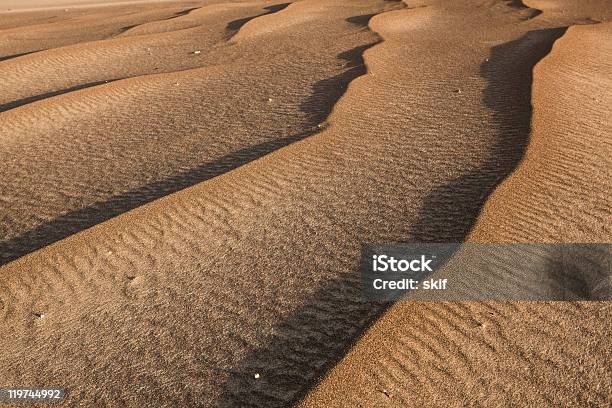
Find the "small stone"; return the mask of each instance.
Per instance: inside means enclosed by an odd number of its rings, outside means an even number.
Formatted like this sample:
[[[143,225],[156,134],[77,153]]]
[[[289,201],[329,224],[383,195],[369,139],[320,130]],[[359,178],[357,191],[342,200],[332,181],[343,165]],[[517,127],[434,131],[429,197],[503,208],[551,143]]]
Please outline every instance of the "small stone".
[[[196,55],[202,54],[201,53],[201,51],[199,50],[197,50],[192,53]]]
[[[259,379],[260,378],[260,374],[258,373],[257,372],[254,376],[255,379]]]

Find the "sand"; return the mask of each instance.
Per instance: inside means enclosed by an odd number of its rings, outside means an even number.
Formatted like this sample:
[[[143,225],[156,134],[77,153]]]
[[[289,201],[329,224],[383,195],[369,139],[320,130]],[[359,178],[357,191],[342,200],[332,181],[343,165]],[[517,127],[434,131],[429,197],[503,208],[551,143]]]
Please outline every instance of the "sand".
[[[459,302],[455,303],[403,301],[396,304],[370,328],[348,354],[299,406],[303,407],[338,406],[386,407],[391,406],[609,406],[612,394],[610,334],[612,330],[610,302]],[[571,26],[564,36],[555,42],[553,51],[534,67],[532,96],[533,112],[530,140],[523,158],[516,170],[491,194],[468,237],[467,242],[610,242],[610,201],[612,158],[610,73],[612,69],[609,59],[612,25]]]
[[[146,6],[151,6],[155,3],[172,2],[176,3],[176,0],[106,0],[102,1],[88,0],[2,0],[0,3],[0,11],[5,12],[15,12],[19,13],[33,11],[39,11],[43,10],[50,11],[56,11],[60,9],[63,11],[68,11],[76,9],[89,8],[97,8],[107,6],[133,5],[139,3],[146,3]]]
[[[608,405],[610,401],[610,310],[606,302],[566,303],[482,302],[400,302],[390,307],[363,299],[356,270],[363,242],[610,242],[610,130],[610,6],[604,0],[575,8],[563,1],[483,2],[302,0],[288,5],[267,1],[183,1],[32,10],[0,14],[0,75],[3,79],[0,100],[0,316],[0,376],[6,384],[51,384],[68,388],[68,406],[317,406]]]

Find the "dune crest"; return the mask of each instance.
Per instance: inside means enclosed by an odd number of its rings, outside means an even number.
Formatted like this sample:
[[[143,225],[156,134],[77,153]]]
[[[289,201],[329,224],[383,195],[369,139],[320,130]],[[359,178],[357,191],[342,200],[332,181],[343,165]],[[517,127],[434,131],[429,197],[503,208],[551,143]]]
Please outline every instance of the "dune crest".
[[[612,23],[570,27],[565,35],[556,42],[553,52],[535,67],[532,99],[534,107],[530,142],[520,166],[495,192],[487,201],[480,218],[470,237],[473,241],[570,242],[607,242],[611,241],[610,218],[612,203],[609,193],[612,189],[612,96],[611,61],[605,56],[612,53]]]
[[[611,311],[606,302],[473,302],[448,303],[412,301],[396,303],[364,334],[346,356],[298,406],[303,407],[321,407],[383,406],[389,407],[479,404],[489,406],[518,404],[540,406],[554,405],[609,406],[612,386],[607,375],[610,352],[606,339],[612,332]],[[611,24],[572,26],[555,44],[552,52],[534,67],[532,130],[524,158],[516,170],[491,195],[468,238],[468,242],[610,242],[609,220],[612,204],[610,200],[610,151],[612,91],[610,54],[595,45],[610,44]]]
[[[539,405],[607,402],[609,307],[596,303],[399,303],[390,307],[364,299],[357,270],[362,245],[367,242],[458,242],[468,239],[538,240],[537,227],[518,230],[504,212],[513,212],[535,223],[550,206],[550,195],[560,196],[562,212],[576,203],[576,197],[566,191],[575,177],[590,195],[581,167],[566,164],[568,153],[563,144],[532,157],[529,143],[549,138],[578,145],[580,154],[595,151],[582,135],[607,136],[606,109],[580,103],[582,89],[593,85],[577,63],[586,60],[585,73],[604,78],[609,66],[606,54],[591,57],[592,47],[566,53],[582,44],[575,29],[565,30],[570,18],[514,1],[460,1],[310,0],[293,2],[179,2],[153,6],[146,12],[137,5],[84,9],[82,15],[16,14],[5,24],[14,41],[4,43],[0,74],[7,78],[0,116],[0,332],[12,334],[0,340],[0,378],[10,384],[54,384],[69,389],[67,405],[256,406],[396,406],[475,402],[502,406],[517,401]],[[568,225],[565,216],[541,224],[550,236],[581,237],[580,224]],[[590,235],[604,216],[606,202],[600,194],[583,212]],[[540,210],[504,197],[524,188],[543,206]],[[566,124],[566,116],[550,113],[559,108],[564,114],[577,110],[594,121]],[[584,40],[594,43],[607,32],[595,24]],[[539,192],[528,166],[544,167],[537,181],[548,185]],[[28,33],[55,33],[51,40],[28,42]],[[565,80],[555,78],[548,63],[563,64]],[[602,172],[610,163],[591,161],[587,169]],[[101,20],[87,31],[82,25],[98,16]],[[610,90],[593,93],[606,102]],[[496,235],[488,226],[498,223],[503,226]],[[566,92],[564,98],[549,98],[549,93]],[[125,384],[139,384],[136,393]]]

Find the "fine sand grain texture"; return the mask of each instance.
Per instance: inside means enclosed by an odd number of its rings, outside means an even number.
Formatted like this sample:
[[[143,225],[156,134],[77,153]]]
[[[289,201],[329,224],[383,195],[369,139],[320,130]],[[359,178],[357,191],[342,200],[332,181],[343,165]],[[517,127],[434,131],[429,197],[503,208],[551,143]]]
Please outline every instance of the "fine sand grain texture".
[[[607,55],[612,54],[612,23],[570,27],[565,35],[556,42],[553,52],[535,67],[532,100],[534,108],[530,143],[520,166],[492,195],[485,206],[472,238],[479,241],[598,242],[609,242],[612,237],[611,223],[612,159],[612,61]]]
[[[7,61],[0,68],[5,79],[4,110],[0,138],[4,147],[0,154],[6,164],[0,188],[6,209],[0,256],[6,261],[159,197],[220,174],[290,143],[316,133],[349,82],[366,71],[361,60],[362,51],[377,42],[378,37],[349,18],[376,12],[387,6],[383,1],[341,7],[297,4],[277,19],[253,21],[251,31],[247,22],[258,15],[281,12],[286,4],[258,3],[204,6],[166,22],[170,30],[141,35],[129,31],[116,38],[46,50]],[[269,47],[270,39],[257,37],[276,27],[276,46]],[[131,30],[159,31],[159,24],[149,23]],[[239,37],[232,37],[244,23],[247,31]],[[71,66],[70,72],[61,72],[63,66]],[[24,72],[32,78],[23,84]],[[183,21],[195,27],[183,28]]]
[[[609,406],[612,401],[611,360],[612,313],[608,302],[579,303],[485,302],[446,303],[424,302],[399,302],[371,327],[347,355],[299,406],[303,407],[478,406]],[[611,60],[612,28],[610,24],[571,27],[555,44],[553,51],[534,67],[532,132],[525,156],[519,167],[489,198],[468,240],[472,242],[610,242],[612,132],[612,103]]]
[[[5,12],[14,12],[18,13],[26,11],[51,10],[61,9],[65,11],[76,9],[109,6],[132,5],[140,3],[140,6],[155,6],[155,3],[178,3],[181,1],[173,0],[2,0],[0,3],[0,11]]]
[[[402,302],[392,306],[372,303],[363,297],[357,271],[361,247],[365,242],[556,241],[610,242],[610,76],[609,3],[591,1],[584,9],[553,1],[467,1],[304,0],[292,2],[256,1],[179,1],[97,5],[0,13],[0,350],[0,379],[8,385],[52,385],[68,389],[67,406],[268,407],[292,406],[327,407],[509,405],[610,405],[610,309],[607,303]]]

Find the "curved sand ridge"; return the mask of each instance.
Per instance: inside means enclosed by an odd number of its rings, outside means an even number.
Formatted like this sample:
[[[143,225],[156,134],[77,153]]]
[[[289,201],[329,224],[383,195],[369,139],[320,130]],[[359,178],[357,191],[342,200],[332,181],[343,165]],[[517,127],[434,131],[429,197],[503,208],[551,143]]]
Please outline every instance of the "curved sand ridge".
[[[0,366],[7,383],[64,383],[73,403],[189,404],[280,406],[296,400],[347,348],[382,309],[362,299],[355,271],[362,242],[403,240],[454,241],[464,239],[489,192],[519,163],[530,130],[531,69],[564,31],[538,26],[538,18],[525,20],[522,10],[493,3],[490,8],[465,3],[388,12],[370,19],[370,24],[386,41],[364,52],[369,74],[355,78],[329,118],[329,128],[234,170],[138,208],[19,259],[0,268],[1,326],[18,334],[3,341]],[[313,24],[287,24],[285,20],[305,21],[304,15],[329,5],[321,29],[331,25],[361,37],[361,53],[373,35],[362,27],[382,4],[356,1],[339,8],[337,2],[315,1],[292,5],[276,14],[251,20],[243,28],[251,34],[237,42],[255,41],[274,46],[276,57],[302,49]],[[430,322],[453,320],[461,336],[483,306],[459,303],[420,308],[405,316],[421,340],[419,351],[443,386],[457,390],[455,376],[446,374],[438,358],[444,351],[430,341],[445,334]],[[531,335],[529,319],[543,320],[520,305],[493,304],[485,311],[492,327],[516,318],[515,328]],[[461,365],[467,349],[498,358],[487,342],[451,342],[453,360],[477,390],[481,368]],[[2,114],[27,113],[37,105],[90,95],[89,91],[121,88],[120,82],[23,106]],[[320,109],[333,85],[328,78],[314,85],[315,93],[303,106]],[[372,371],[353,371],[352,381],[377,397],[389,397],[362,380]],[[505,357],[522,359],[524,348],[504,340]],[[554,312],[542,326],[546,342],[548,328],[569,325]],[[540,355],[549,375],[566,366]],[[584,316],[581,304],[568,304],[554,310]],[[375,363],[391,377],[398,375],[383,357]],[[321,50],[346,37],[333,30]],[[285,29],[299,34],[295,46],[282,47],[288,37]],[[437,387],[424,387],[423,398],[441,396]],[[581,346],[586,340],[571,331],[568,339]],[[139,383],[138,394],[124,388],[125,383]],[[601,350],[591,342],[583,346],[601,356]],[[428,24],[413,23],[421,14],[426,12]],[[352,74],[358,73],[360,61],[353,58]],[[265,78],[279,82],[277,70]],[[598,374],[595,370],[583,378],[587,382]],[[579,325],[593,331],[584,318]],[[325,115],[325,108],[309,115]],[[580,350],[568,350],[583,359]],[[226,104],[230,110],[239,98]],[[517,367],[531,369],[529,362]]]
[[[149,6],[158,3],[176,3],[178,0],[107,0],[103,1],[97,0],[29,0],[25,3],[20,0],[2,0],[0,3],[0,12],[15,12],[20,13],[26,11],[38,11],[43,10],[48,11],[52,11],[58,8],[63,8],[64,10],[88,8],[100,8],[104,6],[112,6],[131,5],[141,3],[148,3]]]
[[[480,222],[470,237],[475,241],[602,242],[610,242],[612,235],[611,225],[612,157],[612,61],[606,56],[612,54],[612,24],[602,24],[570,27],[565,35],[557,42],[552,53],[535,67],[532,99],[534,106],[531,140],[521,165],[495,192],[484,207]]]
[[[0,25],[0,58],[13,58],[22,54],[74,44],[111,38],[124,32],[127,28],[158,20],[162,20],[168,22],[203,2],[190,3],[183,2],[167,3],[150,3],[145,7],[134,5],[113,5],[101,8],[86,8],[82,9],[72,8],[57,10],[34,10],[29,12],[7,13],[1,14]]]
[[[120,34],[109,39],[85,42],[32,53],[4,62],[0,67],[5,82],[3,94],[0,98],[0,110],[8,110],[33,101],[114,80],[151,74],[178,72],[210,65],[222,65],[228,63],[228,58],[211,52],[211,48],[225,45],[225,41],[245,22],[262,14],[280,9],[284,6],[269,2],[218,4],[187,10],[170,19],[137,25],[126,29]],[[229,61],[236,60],[235,53],[230,55]],[[23,80],[24,74],[30,79],[26,84]],[[167,29],[157,34],[161,25]],[[201,55],[203,49],[207,54]]]
[[[403,406],[525,405],[534,406],[609,406],[612,387],[609,374],[611,357],[608,339],[612,333],[611,312],[607,303],[465,302],[461,303],[399,302],[371,327],[348,354],[300,405],[304,407]],[[610,242],[610,190],[611,82],[610,41],[612,32],[610,24],[571,27],[555,45],[553,51],[534,68],[532,133],[525,157],[520,166],[489,198],[468,240],[474,242]]]
[[[524,4],[530,7],[542,10],[544,13],[541,18],[567,25],[580,24],[590,24],[609,21],[611,4],[609,0],[586,0],[577,2],[572,0],[521,0]]]
[[[236,194],[232,193],[235,184],[232,180],[228,180],[229,184],[226,186],[230,188],[226,192],[221,191],[213,192],[212,194],[204,193],[203,195],[211,206],[210,211],[198,203],[196,203],[195,207],[189,204],[192,196],[187,191],[179,196],[179,201],[184,204],[188,204],[188,212],[181,212],[178,217],[173,214],[174,210],[170,211],[170,218],[166,218],[165,212],[163,209],[168,203],[164,201],[156,212],[162,210],[157,214],[162,217],[155,216],[155,223],[164,220],[169,221],[175,226],[166,228],[165,226],[158,230],[147,221],[144,230],[138,231],[134,231],[135,236],[130,232],[128,236],[123,237],[132,243],[127,242],[119,245],[131,252],[126,259],[120,252],[124,251],[116,248],[97,247],[97,243],[92,247],[85,245],[89,249],[82,248],[88,251],[92,251],[84,258],[78,256],[78,261],[70,255],[69,258],[64,258],[63,255],[50,263],[43,261],[47,266],[40,265],[44,270],[34,265],[27,266],[20,261],[6,266],[7,269],[3,270],[2,275],[13,276],[17,276],[10,273],[11,268],[15,268],[20,271],[21,278],[28,282],[28,279],[40,280],[46,282],[45,286],[47,293],[51,298],[34,288],[37,285],[29,286],[35,282],[31,281],[27,285],[34,293],[28,302],[32,307],[31,301],[46,309],[50,305],[49,301],[57,306],[61,303],[54,302],[52,293],[59,294],[60,292],[73,294],[80,293],[78,296],[68,295],[72,300],[70,302],[77,301],[65,310],[71,310],[76,313],[81,308],[77,305],[78,301],[77,298],[83,299],[88,298],[87,303],[95,299],[104,299],[105,307],[110,307],[115,314],[115,308],[118,307],[117,311],[117,317],[123,316],[129,310],[124,308],[125,302],[127,299],[132,297],[132,288],[136,286],[136,292],[141,292],[139,291],[148,285],[149,278],[155,280],[153,275],[145,280],[140,275],[141,272],[151,271],[154,275],[158,266],[161,266],[163,270],[168,267],[174,269],[175,266],[179,268],[178,270],[188,273],[196,273],[193,267],[200,268],[204,265],[198,266],[199,261],[191,267],[187,266],[183,267],[179,265],[172,265],[172,262],[168,263],[171,258],[177,257],[176,260],[185,259],[189,259],[194,262],[198,257],[205,261],[206,257],[202,255],[200,250],[196,250],[200,254],[195,257],[190,256],[173,246],[177,243],[181,248],[184,243],[192,242],[186,247],[182,248],[187,251],[201,247],[201,242],[206,242],[213,246],[209,247],[205,251],[217,252],[223,257],[222,253],[228,252],[232,245],[244,232],[239,229],[238,231],[232,231],[234,221],[245,226],[248,231],[254,227],[249,219],[252,215],[250,210],[256,204],[251,201],[252,197],[248,196],[254,193],[255,197],[259,194],[265,199],[270,199],[265,195],[266,183],[261,180],[261,174],[257,174],[255,179],[246,180],[246,185],[242,183],[242,187]],[[325,45],[328,50],[332,50],[334,58],[333,65],[339,68],[337,78],[332,76],[331,78],[327,77],[322,81],[312,84],[316,92],[312,95],[308,92],[308,97],[303,99],[303,101],[297,105],[305,110],[300,112],[310,122],[324,114],[325,115],[326,105],[328,98],[332,97],[342,83],[348,79],[344,75],[346,71],[341,69],[345,67],[349,69],[348,78],[364,70],[359,64],[358,57],[360,51],[364,46],[368,46],[372,40],[376,40],[367,30],[363,30],[363,26],[361,14],[366,15],[381,9],[377,7],[384,6],[384,3],[372,3],[362,2],[355,5],[351,5],[337,12],[326,17],[326,24],[332,32],[329,36],[329,43],[325,42],[326,37],[322,36],[318,38],[312,39],[317,41],[318,46]],[[184,340],[194,344],[200,344],[200,352],[194,348],[192,357],[183,356],[181,359],[185,358],[184,363],[190,365],[194,362],[193,355],[207,356],[213,363],[212,367],[210,362],[202,360],[192,368],[187,370],[180,370],[183,372],[174,381],[175,385],[185,384],[189,387],[194,387],[196,394],[185,393],[185,388],[181,385],[179,389],[175,392],[171,392],[167,397],[167,401],[180,401],[187,402],[192,401],[192,398],[200,398],[203,402],[213,397],[219,388],[218,384],[215,388],[216,382],[221,381],[232,371],[224,371],[224,365],[235,364],[242,354],[240,345],[246,343],[251,345],[248,347],[252,348],[258,344],[252,341],[257,341],[259,337],[257,332],[261,327],[269,333],[270,325],[265,325],[265,321],[260,321],[251,323],[243,322],[253,327],[255,331],[249,329],[243,333],[236,333],[234,339],[229,339],[223,349],[216,351],[212,350],[222,343],[215,337],[222,334],[227,328],[220,331],[216,328],[204,331],[211,334],[216,338],[209,338],[203,342],[197,339],[205,332],[195,334],[192,327],[185,331],[168,328],[163,330],[169,330],[165,333],[171,337],[164,340],[159,337],[160,333],[155,330],[151,331],[151,326],[144,330],[149,333],[147,336],[153,336],[148,339],[146,344],[153,345],[150,341],[158,342],[171,341],[185,335],[189,337],[196,336],[193,340]],[[196,300],[195,304],[200,302],[196,299],[186,299],[187,303],[183,303],[175,312],[186,311],[189,315],[193,312],[197,313],[188,319],[193,321],[192,318],[216,321],[213,315],[216,314],[224,315],[223,321],[230,326],[236,324],[231,322],[233,313],[232,310],[240,311],[239,307],[245,300],[242,294],[235,293],[239,297],[232,296],[233,300],[226,304],[218,304],[217,298],[226,297],[231,294],[223,295],[224,292],[236,287],[234,282],[227,282],[230,286],[225,288],[221,287],[216,283],[209,282],[204,285],[208,288],[204,292],[200,291],[196,298],[207,298],[207,305],[204,309],[197,306],[191,305],[192,300]],[[8,299],[6,303],[3,303],[4,321],[7,324],[12,321],[15,317],[26,310],[21,307],[26,305],[20,303],[14,295],[11,295],[13,289],[21,291],[11,283],[3,280],[3,285],[6,285],[3,298]],[[68,380],[71,384],[76,384],[84,380],[83,387],[87,384],[92,384],[91,381],[97,382],[101,381],[109,385],[116,380],[122,381],[118,376],[113,380],[107,371],[105,374],[93,372],[75,373],[73,378]],[[10,363],[4,366],[7,374],[6,378],[14,378],[13,375],[19,376],[23,373],[27,372],[31,374],[30,380],[33,380],[35,377],[40,379],[45,378],[51,378],[48,375],[58,369],[62,370],[60,366],[61,364],[55,367],[48,366],[42,370],[51,369],[46,374],[39,372],[34,372],[37,370],[21,370]],[[166,253],[166,251],[159,247],[152,241],[149,240],[153,237],[146,238],[146,235],[152,232],[151,227],[157,231],[154,234],[160,233],[164,235],[177,233],[180,234],[169,241],[170,245],[169,250],[175,255],[171,255],[170,258],[166,258],[170,253]],[[313,27],[309,24],[308,26],[302,26],[292,27],[292,30],[299,32],[296,28],[302,31],[302,38],[298,38],[297,40],[304,51],[309,49],[305,46],[309,43],[304,39],[308,36],[313,34],[311,30],[322,29],[326,27]],[[157,380],[153,380],[146,387],[151,391],[144,391],[139,397],[141,402],[145,403],[151,399],[157,400],[155,389],[158,387]],[[356,56],[350,52],[350,47],[333,51],[336,47],[345,46],[346,43],[338,40],[338,37],[348,40],[361,40]],[[205,233],[212,232],[222,240],[222,246],[231,245],[220,251],[216,251],[214,242],[218,239],[211,236],[212,240],[208,238],[204,238],[191,234],[195,233],[200,234],[197,231]],[[145,254],[142,245],[148,245],[147,243],[155,245],[147,250],[156,252],[161,251],[160,254],[165,253],[162,257],[156,260]],[[262,320],[267,319],[274,321],[278,321],[278,314],[283,309],[275,306],[276,314],[269,314],[264,310],[259,311],[262,315]],[[114,347],[119,343],[114,340],[106,345],[115,351],[109,350],[110,353],[115,355],[115,357],[108,356],[102,357],[106,360],[108,358],[115,359],[118,357],[115,353],[119,352],[123,353],[122,346],[118,349]],[[67,335],[74,339],[75,333],[69,334],[70,330],[67,325],[67,321],[71,321],[76,322],[71,317],[61,323],[62,328],[62,332],[61,336]],[[286,69],[294,64],[302,66],[302,61],[296,59],[295,51],[293,48],[290,54],[291,59],[290,63],[284,64],[283,68]],[[6,114],[18,112],[23,112],[27,109],[33,109],[37,106],[49,101],[36,102],[30,106],[18,108],[4,113]],[[80,97],[83,93],[87,94],[90,90],[83,90],[70,95],[66,95],[56,98],[62,100],[65,98],[76,99]],[[130,376],[141,376],[138,371],[139,368],[129,369],[119,376],[125,379],[124,374]],[[126,366],[126,359],[119,357],[112,365],[119,364],[116,369],[123,370]],[[274,83],[278,86],[282,84],[278,71],[270,71],[267,75],[274,75],[275,79]],[[232,217],[232,213],[236,212],[240,207],[244,207],[232,222],[227,219],[228,215],[224,213],[229,211],[229,216]],[[78,234],[72,238],[78,241],[84,236],[90,236],[89,233],[94,232],[97,228],[84,233],[85,235]],[[281,108],[283,122],[292,117],[289,112],[282,110],[283,104]],[[172,298],[176,297],[173,294],[176,289],[171,289],[172,285],[166,286],[168,291],[163,291]],[[275,33],[276,39],[280,39],[287,38],[285,32],[280,30]],[[247,84],[243,84],[244,89],[250,89],[256,82],[257,78],[255,78]],[[32,328],[37,329],[26,322],[22,322],[26,324],[22,328],[26,334]],[[84,387],[81,392],[86,393],[85,397],[85,401],[91,401],[93,395],[88,393]],[[227,266],[230,268],[225,271],[225,276],[231,276],[231,271],[237,266],[234,264]],[[277,46],[273,52],[279,53],[283,45],[283,41],[277,41]],[[37,324],[36,315],[32,315],[30,310],[24,315],[35,318],[29,322]],[[111,337],[115,337],[116,334],[122,331],[122,329],[117,330],[109,328],[109,335],[113,332]],[[118,398],[130,401],[130,398],[135,398],[126,392],[126,394]],[[186,225],[184,222],[192,223],[195,222],[195,229],[191,228],[185,229]],[[151,363],[158,358],[151,354],[150,357],[143,358]],[[78,389],[74,389],[74,397],[76,401],[81,396]],[[293,75],[293,81],[296,77],[300,77],[303,81],[303,76],[296,75],[294,70],[285,75]],[[322,59],[320,56],[312,59],[317,62],[317,66],[321,66]],[[71,348],[75,346],[74,342],[68,340],[64,345]],[[88,360],[90,354],[93,355],[93,353],[82,350],[86,353],[80,355]],[[89,258],[96,259],[93,263],[102,262],[101,264],[93,265],[86,259]],[[95,312],[91,309],[85,313],[95,318]],[[43,320],[48,319],[46,321],[50,322],[49,313],[45,311]],[[107,388],[107,393],[115,393],[114,386]],[[268,210],[265,206],[257,205],[258,211]],[[103,232],[105,228],[102,223],[100,232],[106,237],[107,232]],[[210,293],[210,289],[216,290],[216,288],[220,288],[222,292]],[[249,263],[242,266],[246,269],[253,259],[244,259]],[[295,393],[295,389],[283,390],[288,394]],[[134,225],[132,221],[125,219],[131,226],[127,229],[131,230]],[[121,85],[121,83],[115,83],[103,87],[111,87]],[[178,291],[182,291],[186,288],[188,293],[195,293],[190,289],[184,287]],[[166,313],[158,311],[154,314],[160,317]],[[286,85],[290,91],[294,86],[289,87],[289,85],[295,85],[295,81]],[[139,257],[144,256],[141,260],[129,259],[133,256]],[[132,335],[131,329],[127,327],[125,334]],[[228,196],[228,192],[236,198],[240,197],[240,200],[235,200]],[[171,318],[171,320],[177,322],[183,319],[176,315],[177,319]],[[192,379],[190,378],[194,375],[192,370],[196,370],[199,374]],[[206,218],[202,218],[203,213],[199,214],[201,210],[205,210]],[[244,101],[253,103],[253,100],[243,97]],[[84,341],[87,343],[94,344],[89,341],[82,338],[78,342]],[[302,88],[307,92],[310,91],[308,85]],[[251,275],[251,271],[249,267],[247,275],[243,275],[246,277]],[[217,275],[215,279],[222,279],[224,275]],[[168,383],[168,391],[175,386]],[[203,353],[203,350],[211,348],[210,352]],[[335,59],[336,52],[340,54],[339,59]],[[338,31],[343,31],[344,36],[338,35]],[[168,299],[161,302],[169,306],[171,305],[167,303]],[[263,96],[267,98],[270,93],[265,92]],[[103,274],[99,278],[95,278],[95,274]],[[119,286],[115,286],[113,282],[121,282]],[[108,398],[108,394],[103,394],[101,398]],[[69,244],[63,247],[67,249],[73,245]],[[229,358],[229,363],[224,363],[223,360]],[[270,41],[275,39],[265,38],[264,41]],[[252,123],[260,123],[261,119],[257,121],[253,120]],[[278,98],[278,92],[271,95]],[[12,346],[7,345],[7,349],[12,349],[14,350]],[[185,216],[189,217],[185,220],[179,220]],[[88,277],[82,274],[87,270]],[[174,299],[170,303],[177,301],[181,303],[178,299]],[[266,106],[270,102],[263,100]],[[201,194],[196,194],[193,198],[197,198]],[[117,281],[111,276],[116,276],[119,280]],[[244,191],[251,192],[247,195],[243,193]],[[114,274],[119,271],[116,268],[122,271],[117,275]],[[278,398],[285,398],[282,393]],[[308,12],[307,8],[304,10],[298,12]],[[240,112],[239,105],[235,111]],[[278,133],[279,127],[273,129]],[[180,224],[174,224],[174,220],[178,221]],[[224,357],[228,352],[230,352],[230,356]],[[158,361],[157,365],[166,363]],[[89,377],[86,381],[82,376]],[[332,24],[334,17],[336,22],[335,24]],[[99,238],[93,238],[100,243]],[[100,349],[101,354],[107,354]],[[218,220],[211,224],[209,221]],[[290,8],[285,11],[291,13]],[[126,286],[131,282],[133,286]],[[162,370],[169,374],[170,371]],[[249,46],[253,46],[253,44],[245,44]],[[110,242],[112,247],[116,245]],[[24,275],[30,275],[29,279]],[[173,281],[174,277],[168,277]],[[347,17],[352,20],[346,21]],[[94,334],[92,331],[88,336]],[[217,91],[216,94],[218,95],[221,93]],[[186,233],[188,236],[181,236]],[[160,261],[161,265],[156,266]],[[186,283],[184,280],[181,286]],[[143,302],[150,302],[143,299]],[[292,298],[290,305],[292,305],[293,300]],[[103,258],[98,258],[101,254]],[[105,263],[110,261],[110,265]],[[139,271],[135,271],[135,266]],[[135,272],[139,276],[134,276]],[[81,333],[81,328],[77,330]],[[170,370],[174,372],[174,367]],[[191,381],[196,381],[195,385]],[[266,294],[270,295],[269,290]],[[290,19],[292,14],[288,15]],[[112,259],[108,258],[110,254]],[[51,331],[60,334],[54,330]],[[239,45],[233,46],[238,48]],[[175,305],[170,308],[174,309]],[[263,57],[260,53],[259,57]],[[102,241],[106,241],[105,237]],[[231,242],[225,241],[229,239]],[[175,282],[178,283],[181,279]],[[146,323],[147,327],[150,324]],[[157,338],[154,341],[153,337]],[[141,352],[144,349],[140,348]],[[118,264],[113,266],[116,262]],[[232,357],[231,355],[237,353]],[[164,241],[163,238],[160,242]],[[55,262],[59,262],[57,265]],[[54,340],[52,343],[56,343]],[[116,99],[121,100],[121,98]]]
[[[289,143],[314,133],[350,80],[366,70],[360,62],[360,52],[378,40],[375,35],[345,18],[377,10],[364,3],[345,10],[346,15],[332,14],[315,24],[299,24],[292,38],[278,42],[274,48],[268,47],[266,38],[260,42],[244,41],[202,51],[205,56],[184,54],[185,59],[198,59],[198,64],[210,66],[171,73],[147,75],[71,91],[33,102],[4,112],[0,135],[4,147],[1,154],[7,163],[0,187],[5,205],[2,256],[6,261],[153,199],[219,174]],[[222,35],[237,16],[232,8],[223,21],[215,10],[216,25],[202,26],[209,30],[216,28],[207,38]],[[96,80],[109,71],[89,68],[91,75],[87,80]],[[107,61],[122,61],[127,54],[112,51]],[[85,65],[89,64],[78,49],[71,48],[70,53]],[[266,6],[261,5],[256,9],[241,9],[246,19]],[[89,51],[104,50],[107,43],[115,51],[115,39]],[[317,51],[322,45],[327,49],[326,55]],[[285,33],[280,29],[275,35],[279,38]],[[82,71],[73,80],[86,76]],[[155,56],[149,56],[150,61],[159,62]],[[142,69],[138,64],[127,69]]]

